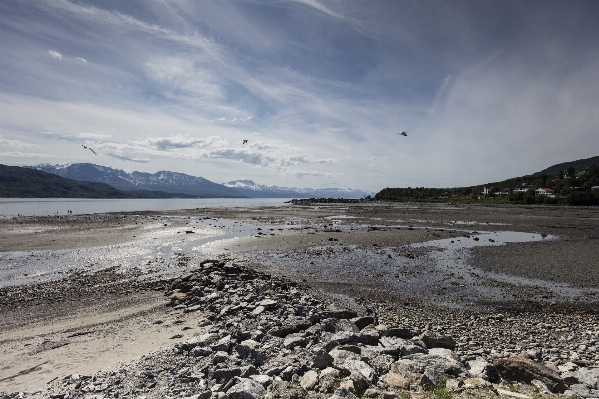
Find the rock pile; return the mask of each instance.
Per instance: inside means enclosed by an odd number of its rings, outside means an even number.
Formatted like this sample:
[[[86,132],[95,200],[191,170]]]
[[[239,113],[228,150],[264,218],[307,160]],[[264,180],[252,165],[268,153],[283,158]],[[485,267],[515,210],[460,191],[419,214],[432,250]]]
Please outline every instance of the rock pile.
[[[88,375],[75,374],[50,382],[45,392],[2,394],[2,399],[26,397],[57,398],[191,398],[195,399],[312,398],[396,398],[416,396],[431,391],[441,398],[443,394],[485,397],[512,393],[506,384],[521,382],[547,395],[564,392],[570,396],[599,397],[599,369],[584,362],[574,360],[555,367],[536,361],[532,355],[490,361],[483,357],[460,358],[456,353],[456,341],[451,337],[427,330],[380,324],[377,314],[367,311],[363,314],[329,305],[287,281],[271,277],[234,263],[208,259],[197,268],[168,283],[166,290],[170,315],[183,324],[194,320],[194,333],[165,351],[152,353],[114,370]]]

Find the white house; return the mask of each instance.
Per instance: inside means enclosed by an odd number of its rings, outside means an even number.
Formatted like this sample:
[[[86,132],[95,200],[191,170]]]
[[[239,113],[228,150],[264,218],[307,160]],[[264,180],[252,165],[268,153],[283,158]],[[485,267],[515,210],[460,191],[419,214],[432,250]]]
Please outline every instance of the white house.
[[[555,193],[553,189],[549,188],[537,188],[539,189],[535,190],[536,194],[539,195],[545,195],[551,197],[555,196]]]

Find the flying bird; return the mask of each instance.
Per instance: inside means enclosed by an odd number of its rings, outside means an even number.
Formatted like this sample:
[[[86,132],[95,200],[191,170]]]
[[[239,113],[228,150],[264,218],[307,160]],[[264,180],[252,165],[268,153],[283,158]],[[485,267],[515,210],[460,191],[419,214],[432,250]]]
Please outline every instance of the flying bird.
[[[248,140],[246,139],[244,139],[242,144],[244,144],[248,143]]]
[[[407,136],[407,132],[406,132],[397,133],[400,135],[403,136]]]
[[[82,144],[83,148],[88,149],[93,153],[96,155],[98,154],[90,147],[88,147],[84,145],[83,146]]]

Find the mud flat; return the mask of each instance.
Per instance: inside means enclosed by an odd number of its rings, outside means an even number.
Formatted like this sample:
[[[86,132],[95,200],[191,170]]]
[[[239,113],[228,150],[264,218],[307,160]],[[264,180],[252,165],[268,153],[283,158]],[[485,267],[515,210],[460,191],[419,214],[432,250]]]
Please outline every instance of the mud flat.
[[[283,392],[297,390],[299,397],[329,397],[350,392],[381,397],[424,397],[441,388],[455,395],[485,397],[519,390],[521,394],[564,392],[590,397],[597,394],[599,330],[599,210],[595,208],[541,207],[485,207],[456,205],[380,204],[309,204],[276,208],[223,208],[63,217],[0,219],[0,258],[5,282],[0,290],[0,391],[35,397],[125,397],[245,396],[255,391],[257,396],[286,397]]]

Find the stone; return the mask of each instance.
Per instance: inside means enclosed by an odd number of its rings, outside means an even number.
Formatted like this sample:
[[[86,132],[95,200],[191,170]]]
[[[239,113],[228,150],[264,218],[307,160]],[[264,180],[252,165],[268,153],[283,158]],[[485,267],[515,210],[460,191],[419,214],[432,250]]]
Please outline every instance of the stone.
[[[355,387],[360,390],[365,389],[369,386],[373,385],[376,381],[377,377],[375,372],[373,368],[369,365],[363,361],[354,359],[347,359],[343,364],[342,369],[346,370],[350,374],[349,379],[353,381]]]
[[[332,365],[335,359],[328,353],[321,349],[317,349],[319,350],[312,351],[312,367],[323,369]]]
[[[272,379],[270,376],[263,374],[259,374],[255,375],[251,375],[249,378],[259,383],[265,387],[267,387],[272,383]]]
[[[200,357],[207,356],[211,354],[212,354],[212,349],[211,349],[206,346],[196,346],[196,347],[192,349],[189,353],[191,355],[196,357]]]
[[[487,381],[496,381],[500,379],[499,374],[496,369],[494,365],[488,362],[482,357],[477,357],[476,359],[466,362],[466,367],[470,376],[475,377],[481,378]]]
[[[314,370],[310,370],[307,372],[301,377],[300,382],[300,386],[305,389],[308,390],[314,390],[315,387],[318,382],[318,374],[319,373]]]
[[[231,335],[227,335],[216,342],[209,347],[214,351],[221,351],[228,352],[231,345]]]
[[[340,387],[335,390],[335,391],[332,396],[331,396],[327,399],[357,399],[357,397],[345,387]]]
[[[254,315],[259,315],[265,311],[267,309],[263,306],[257,306],[251,313]]]
[[[452,337],[448,336],[444,336],[436,334],[431,334],[433,333],[427,331],[421,334],[418,338],[423,341],[427,348],[431,349],[434,348],[444,348],[452,350],[456,349],[456,342]]]
[[[256,341],[249,339],[251,340],[246,340],[235,346],[235,352],[236,350],[239,354],[241,358],[247,358],[253,356],[258,348],[260,347],[260,343]]]
[[[384,353],[394,355],[400,355],[405,356],[417,353],[428,353],[427,349],[419,346],[414,345],[412,341],[409,341],[401,338],[385,336],[380,339],[380,344],[384,349]]]
[[[517,358],[508,358],[506,359],[499,359],[495,361],[495,365],[501,377],[506,380],[511,381],[523,382],[529,384],[535,379],[540,381],[546,385],[553,392],[562,392],[567,388],[559,374],[543,365],[527,359]]]
[[[333,363],[339,366],[343,364],[346,360],[351,359],[358,359],[361,357],[360,356],[353,352],[345,350],[341,350],[336,348],[331,350],[328,354],[333,359]]]
[[[268,399],[308,399],[308,392],[302,387],[292,382],[284,381],[274,381],[269,390]]]
[[[405,339],[411,339],[418,334],[416,334],[416,333],[411,330],[406,328],[401,328],[396,327],[392,328],[388,328],[386,332],[386,336],[393,337],[395,337]]]
[[[284,348],[291,349],[297,346],[303,347],[306,345],[307,341],[306,337],[301,333],[294,333],[289,335],[284,339],[283,346]]]
[[[214,379],[219,383],[228,381],[235,377],[237,377],[241,375],[241,368],[237,367],[233,368],[226,368],[218,369],[213,372],[212,377]]]
[[[220,339],[217,333],[206,333],[199,336],[193,336],[187,339],[187,341],[181,344],[181,348],[186,351],[189,351],[197,346],[208,346]]]
[[[372,316],[364,316],[360,317],[352,318],[350,321],[360,330],[364,329],[366,327],[375,323],[375,318]]]
[[[381,377],[381,380],[390,387],[393,388],[405,389],[409,389],[410,385],[410,380],[398,374],[394,373],[387,373]]]
[[[227,390],[227,394],[230,399],[261,399],[266,393],[266,389],[259,383],[251,379],[246,379],[240,378],[237,383]]]
[[[599,389],[599,368],[590,368],[584,367],[574,372],[577,379],[588,387],[592,389]]]

